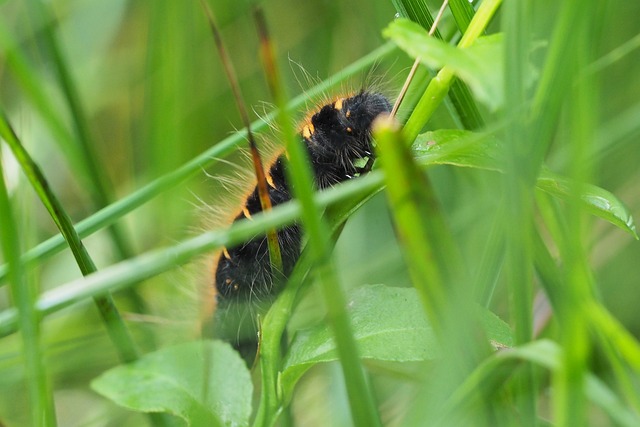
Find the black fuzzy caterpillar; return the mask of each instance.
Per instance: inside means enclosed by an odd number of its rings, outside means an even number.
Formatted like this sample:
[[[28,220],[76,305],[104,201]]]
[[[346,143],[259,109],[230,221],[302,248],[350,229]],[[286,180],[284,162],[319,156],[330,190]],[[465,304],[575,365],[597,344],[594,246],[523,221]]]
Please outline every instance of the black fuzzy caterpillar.
[[[324,189],[349,179],[363,171],[354,164],[358,159],[373,158],[373,149],[371,145],[371,124],[379,114],[392,111],[390,103],[382,94],[363,90],[355,95],[338,99],[320,108],[305,121],[300,134],[308,150],[317,189]],[[265,235],[257,237],[242,244],[225,249],[218,260],[215,270],[215,284],[218,302],[240,299],[250,300],[271,294],[276,283],[290,274],[300,255],[301,247],[301,231],[297,223],[277,230],[283,265],[283,278],[273,278]],[[266,172],[269,195],[273,206],[289,201],[292,197],[285,173],[286,163],[283,156],[279,156]],[[262,211],[257,188],[247,198],[241,213],[235,218],[234,222]]]

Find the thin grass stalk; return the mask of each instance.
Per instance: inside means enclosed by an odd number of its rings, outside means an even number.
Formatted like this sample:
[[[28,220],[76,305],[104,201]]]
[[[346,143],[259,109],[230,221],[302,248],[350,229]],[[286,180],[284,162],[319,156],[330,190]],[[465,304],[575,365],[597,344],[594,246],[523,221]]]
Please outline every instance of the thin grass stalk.
[[[429,203],[435,203],[434,194],[428,192],[431,187],[421,173],[417,175],[407,167],[408,150],[402,150],[398,147],[403,142],[398,134],[397,124],[391,121],[378,120],[374,129],[382,166],[385,172],[389,202],[403,244],[406,248],[405,255],[411,268],[413,283],[419,294],[432,326],[439,337],[444,338],[444,320],[446,316],[444,309],[447,305],[446,275],[442,268],[436,261],[437,257],[431,243],[431,237],[425,224]]]
[[[309,251],[304,250],[292,274],[283,290],[265,316],[261,326],[260,360],[262,380],[262,392],[254,426],[267,425],[267,418],[275,414],[281,413],[281,406],[287,404],[277,387],[277,375],[282,363],[281,345],[286,326],[290,318],[303,286],[307,283],[311,262]],[[325,211],[327,220],[332,226],[332,243],[337,240],[345,222],[352,213],[356,209],[380,190],[380,187],[374,187],[370,191],[356,195],[344,205],[330,206]]]
[[[365,372],[360,360],[358,350],[346,310],[347,301],[331,258],[331,244],[328,224],[323,220],[320,208],[313,197],[314,185],[310,160],[306,148],[294,129],[287,106],[287,96],[281,80],[270,40],[266,33],[263,15],[258,14],[258,23],[262,22],[261,29],[261,48],[268,83],[279,112],[277,119],[285,141],[289,162],[286,172],[295,197],[301,204],[301,222],[308,239],[307,247],[314,260],[318,282],[327,312],[327,319],[336,341],[336,345],[345,381],[353,421],[356,426],[377,426],[381,424],[374,397]]]
[[[238,82],[236,71],[224,45],[221,35],[215,21],[215,18],[211,9],[205,1],[201,0],[202,7],[205,11],[218,53],[220,57],[225,73],[231,89],[236,106],[246,129],[252,160],[257,182],[257,187],[261,210],[266,211],[272,209],[272,203],[269,194],[267,180],[262,161],[252,130],[243,95]],[[282,257],[276,229],[269,229],[267,232],[267,242],[270,266],[272,275],[276,277],[284,271]]]
[[[590,328],[596,342],[606,355],[611,366],[618,387],[626,400],[636,413],[640,413],[640,389],[634,379],[640,372],[640,345],[635,337],[630,334],[602,305],[594,301],[585,305],[583,316],[588,319]]]
[[[35,296],[35,290],[28,282],[25,270],[20,260],[20,238],[18,234],[19,227],[15,219],[4,178],[2,159],[0,156],[0,229],[2,233],[0,241],[4,259],[8,260],[11,297],[17,309],[17,324],[21,332],[24,358],[25,364],[24,369],[29,395],[29,405],[32,425],[47,427],[56,425],[55,412],[53,404],[53,397],[47,377],[43,351],[41,344],[40,316],[34,306]]]
[[[487,359],[467,378],[465,382],[451,397],[445,406],[444,411],[451,412],[459,412],[464,408],[476,404],[482,395],[496,395],[522,363],[533,363],[553,372],[557,371],[561,363],[562,352],[559,346],[550,340],[542,339],[513,349],[497,353]],[[602,407],[617,425],[632,427],[638,425],[638,415],[627,409],[614,393],[608,386],[594,375],[587,373],[586,380],[584,386],[585,393],[594,404]],[[492,425],[520,425],[519,419],[514,420],[511,416],[506,422]],[[545,422],[537,425],[547,425]]]
[[[282,408],[282,402],[277,383],[278,372],[282,369],[282,339],[285,333],[286,324],[293,309],[296,296],[306,274],[302,269],[303,261],[309,254],[306,249],[301,256],[291,277],[281,295],[274,304],[265,317],[260,348],[260,360],[262,383],[262,390],[257,415],[254,421],[254,426],[269,426],[274,424],[277,415]],[[268,33],[266,21],[263,11],[259,8],[254,11],[254,17],[258,30],[260,41],[260,54],[264,71],[271,94],[275,99],[278,110],[276,118],[286,141],[296,138],[287,109],[287,101],[278,72],[273,45]]]
[[[42,28],[42,32],[45,49],[52,59],[63,97],[69,109],[75,134],[74,142],[78,152],[83,173],[86,177],[89,188],[89,195],[98,210],[111,204],[112,196],[109,192],[106,175],[94,150],[95,144],[76,84],[68,68],[67,63],[52,27],[54,20],[49,6],[44,4],[41,0],[29,0],[27,4],[36,23],[36,27]],[[121,342],[116,346],[121,347],[120,356],[126,360],[136,357],[132,341],[127,338],[128,334],[122,321],[117,321],[119,316],[113,300],[109,296],[97,302],[103,320],[111,325],[107,327],[113,339]],[[107,230],[119,259],[126,259],[133,255],[132,247],[120,225],[114,222]],[[128,291],[126,295],[138,310],[144,311],[144,302],[134,291]]]
[[[587,322],[596,344],[602,349],[608,360],[619,388],[626,400],[634,409],[636,413],[640,413],[640,393],[629,374],[627,367],[635,372],[640,372],[640,344],[595,298],[590,301],[580,305],[581,318]],[[562,299],[570,299],[564,294],[569,287],[565,284],[566,276],[556,264],[539,234],[537,232],[534,237],[535,268],[551,304],[555,310],[563,305]]]

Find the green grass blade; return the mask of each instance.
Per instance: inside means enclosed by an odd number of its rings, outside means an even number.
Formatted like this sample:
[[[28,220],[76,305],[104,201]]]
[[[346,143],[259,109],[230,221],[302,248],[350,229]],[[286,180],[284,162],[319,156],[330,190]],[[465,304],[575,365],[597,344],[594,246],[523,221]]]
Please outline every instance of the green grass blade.
[[[0,135],[10,148],[36,193],[47,210],[69,246],[76,257],[76,260],[81,271],[85,275],[95,271],[95,265],[86,250],[74,229],[70,219],[57,198],[51,190],[49,185],[40,168],[33,160],[20,141],[14,130],[7,121],[5,113],[0,110]]]
[[[381,162],[386,178],[388,200],[403,252],[414,285],[418,292],[425,312],[443,348],[443,353],[448,355],[439,366],[437,380],[433,379],[425,386],[431,393],[429,403],[416,409],[412,420],[427,418],[426,424],[433,422],[432,418],[439,410],[439,405],[448,395],[483,358],[488,348],[482,331],[476,329],[477,325],[471,306],[470,292],[462,286],[468,282],[460,254],[428,179],[417,165],[406,142],[402,140],[401,133],[391,121],[379,120],[374,128]],[[450,423],[462,422],[472,415],[459,413]],[[483,414],[483,407],[478,412]]]
[[[276,392],[277,380],[277,373],[282,367],[281,342],[287,324],[292,314],[307,276],[312,269],[312,261],[308,249],[305,248],[292,274],[283,290],[269,310],[262,323],[262,333],[260,361],[261,365],[264,391],[261,398],[255,424],[262,424],[269,411],[276,411],[279,407],[288,403],[286,395],[281,395]],[[325,214],[327,221],[331,228],[332,243],[336,241],[348,217],[382,188],[378,185],[353,197],[336,203],[327,207]]]
[[[484,248],[482,251],[482,257],[474,279],[475,284],[474,288],[476,299],[482,306],[489,307],[504,263],[505,253],[504,231],[502,228],[502,220],[505,215],[501,212],[497,212],[494,218],[492,226]]]
[[[590,328],[594,333],[596,341],[607,356],[608,360],[611,365],[614,376],[621,393],[636,412],[640,414],[640,391],[636,379],[640,370],[640,344],[610,312],[600,304],[594,302],[586,306],[584,312],[590,321]]]
[[[227,230],[211,231],[190,239],[168,248],[155,250],[105,268],[85,278],[75,280],[43,294],[36,303],[37,309],[44,315],[53,313],[72,304],[81,302],[88,298],[130,287],[139,282],[181,265],[206,252],[240,243],[263,232],[270,227],[278,228],[291,223],[300,216],[300,206],[296,200],[276,207],[270,212],[257,214],[250,220],[239,221]],[[381,187],[383,179],[381,173],[373,172],[359,179],[347,182],[336,187],[322,192],[316,196],[318,205],[322,208],[373,192]],[[9,309],[0,314],[0,337],[15,332],[17,327],[15,310]]]
[[[532,133],[530,139],[537,142],[532,149],[533,163],[540,164],[552,140],[560,115],[560,111],[566,97],[566,88],[571,87],[576,76],[568,71],[573,69],[576,59],[575,54],[579,37],[567,37],[567,34],[573,34],[574,25],[584,19],[584,15],[590,13],[589,8],[585,7],[584,3],[574,0],[570,0],[562,3],[550,42],[544,66],[533,98],[529,120]]]
[[[469,1],[465,0],[449,0],[449,6],[455,21],[458,27],[463,34],[468,27],[475,13],[473,5]]]
[[[504,211],[506,246],[505,266],[510,298],[510,316],[514,325],[515,345],[524,345],[533,339],[533,271],[532,254],[533,208],[534,188],[529,178],[532,163],[527,157],[527,153],[535,142],[529,135],[525,120],[527,61],[527,56],[530,48],[528,18],[532,6],[527,2],[508,2],[504,9],[503,22],[505,34],[504,68],[505,118],[507,124],[505,130],[505,172],[502,184]],[[533,427],[536,423],[537,396],[535,391],[537,387],[533,369],[529,365],[517,379],[515,385],[515,404],[522,415],[523,425]]]
[[[2,161],[0,156],[0,229],[2,233],[0,244],[2,245],[3,257],[8,261],[10,285],[12,298],[17,309],[17,325],[21,332],[27,384],[29,395],[31,418],[32,426],[55,426],[56,422],[53,401],[53,396],[48,382],[43,350],[40,341],[41,334],[40,327],[40,316],[34,306],[35,296],[33,287],[28,283],[26,273],[19,257],[20,251],[18,228],[11,206],[5,183]]]
[[[289,160],[288,166],[285,170],[295,199],[299,201],[301,208],[301,224],[308,239],[307,245],[314,262],[321,293],[327,310],[327,320],[334,335],[345,381],[353,421],[356,426],[377,426],[381,424],[374,397],[361,362],[346,309],[347,302],[331,256],[332,245],[330,239],[329,228],[313,196],[315,186],[309,154],[303,140],[295,133],[286,103],[287,97],[280,79],[277,65],[273,59],[273,52],[267,49],[271,45],[264,45],[265,49],[267,75],[276,104],[279,109],[278,122],[282,131]]]
[[[81,271],[84,276],[94,273],[97,269],[94,263],[74,228],[70,218],[53,192],[46,179],[38,166],[24,148],[14,131],[6,120],[3,112],[0,110],[0,133],[11,149],[35,191],[64,237],[72,252]],[[134,343],[115,304],[111,295],[107,294],[103,296],[95,298],[95,302],[111,338],[123,361],[135,360],[137,353]]]
[[[628,365],[635,373],[640,372],[640,343],[598,302],[592,300],[584,303],[580,308],[583,317],[593,333],[594,338],[608,359],[621,392],[632,407],[640,414],[640,392],[626,368]],[[567,287],[564,282],[563,273],[554,261],[540,235],[536,234],[534,241],[535,267],[551,303],[552,307],[562,306],[562,300],[567,298],[565,294]]]
[[[436,212],[436,219],[441,220],[441,213],[433,211],[438,209],[434,194],[429,191],[432,187],[420,170],[413,166],[413,162],[407,150],[401,150],[401,140],[398,136],[393,122],[378,121],[374,129],[379,153],[379,159],[385,173],[389,203],[401,240],[405,246],[405,257],[412,271],[413,282],[419,294],[427,314],[438,336],[444,336],[445,309],[447,305],[446,274],[443,270],[442,258],[435,254],[445,252],[444,258],[449,257],[451,248],[451,243],[435,252],[433,245],[437,242],[431,243],[434,237],[429,234],[430,229],[425,223]]]
[[[582,72],[590,61],[591,44],[595,41],[593,34],[593,17],[598,15],[597,9],[588,13],[583,2],[567,2],[572,4],[566,8],[574,15],[571,24],[558,30],[570,31],[575,40],[568,65],[561,73],[573,82],[569,92],[571,96],[564,102],[567,119],[566,134],[572,159],[570,170],[573,183],[566,209],[566,226],[561,229],[561,240],[557,242],[564,265],[563,271],[565,278],[565,298],[559,300],[560,305],[555,308],[563,351],[562,363],[553,379],[554,391],[554,417],[558,426],[569,426],[587,423],[587,407],[583,388],[591,352],[592,341],[589,332],[581,322],[584,317],[583,304],[593,299],[595,287],[594,278],[587,256],[587,243],[586,239],[587,219],[580,205],[578,182],[587,182],[591,177],[591,166],[588,160],[594,140],[598,100],[596,96],[597,89],[593,77]]]

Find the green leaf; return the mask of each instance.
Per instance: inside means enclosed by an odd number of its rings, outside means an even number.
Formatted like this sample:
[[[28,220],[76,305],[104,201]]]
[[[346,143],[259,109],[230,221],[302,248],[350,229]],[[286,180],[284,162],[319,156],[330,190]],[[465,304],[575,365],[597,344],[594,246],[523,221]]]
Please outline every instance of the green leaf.
[[[477,99],[487,105],[490,109],[495,110],[504,104],[503,45],[503,34],[497,34],[481,37],[471,46],[463,49],[457,48],[430,36],[420,25],[404,19],[399,19],[394,21],[385,29],[383,34],[394,42],[412,57],[420,59],[422,63],[431,68],[438,69],[447,66],[470,87]]]
[[[252,384],[248,370],[240,357],[228,344],[217,341],[206,341],[182,344],[151,353],[132,363],[116,367],[104,373],[90,384],[94,390],[124,407],[141,412],[167,412],[177,416],[185,421],[187,426],[211,425],[228,426],[247,426],[251,410]]]
[[[500,162],[501,142],[491,135],[461,130],[438,130],[419,135],[412,149],[417,160],[424,165],[439,164],[448,164],[463,167],[470,167],[504,172]],[[589,212],[628,232],[638,239],[636,228],[631,214],[624,204],[615,195],[604,189],[590,184],[581,184],[578,196],[582,203]],[[576,187],[570,180],[543,168],[538,178],[537,185],[538,189],[546,192],[567,201]]]
[[[603,219],[630,233],[638,240],[638,236],[632,215],[623,203],[613,194],[599,187],[589,184],[581,184],[579,187],[579,196],[580,200],[590,213]],[[538,178],[537,187],[541,190],[565,200],[571,197],[571,192],[574,191],[575,185],[570,180],[543,168]]]
[[[462,167],[468,167],[498,171],[502,171],[499,161],[500,143],[492,134],[480,133],[453,129],[455,130],[439,130],[419,135],[412,147],[413,154],[417,161],[424,165],[447,164]]]
[[[418,295],[414,288],[397,288],[384,285],[371,285],[358,288],[350,294],[348,306],[354,333],[361,358],[395,362],[426,361],[439,357],[439,347],[431,326],[427,320]],[[306,370],[318,363],[337,360],[336,348],[331,333],[326,324],[320,324],[310,329],[298,332],[294,338],[285,361],[281,382],[286,400],[290,396],[296,383]],[[504,347],[511,345],[511,333],[508,325],[490,312],[478,307],[482,323],[487,335],[494,345]]]

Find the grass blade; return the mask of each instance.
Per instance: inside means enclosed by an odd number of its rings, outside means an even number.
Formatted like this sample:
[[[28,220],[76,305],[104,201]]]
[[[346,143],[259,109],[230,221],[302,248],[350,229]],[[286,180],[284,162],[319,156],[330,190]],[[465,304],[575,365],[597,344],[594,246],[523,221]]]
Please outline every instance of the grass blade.
[[[461,286],[469,282],[459,252],[428,179],[417,166],[406,143],[402,140],[401,133],[390,120],[378,119],[375,129],[380,158],[386,177],[388,199],[405,259],[414,285],[422,302],[423,308],[447,357],[440,361],[438,378],[430,380],[426,387],[429,391],[429,403],[416,409],[412,421],[420,419],[430,424],[442,403],[448,395],[483,358],[489,348],[481,330],[477,330],[477,324],[471,306],[470,293]],[[458,413],[449,423],[469,421],[472,414]]]
[[[19,140],[16,134],[7,121],[2,111],[0,111],[0,133],[11,149],[35,191],[68,244],[81,271],[84,276],[88,275],[97,271],[96,267],[85,247],[77,234],[69,217],[58,199],[52,191],[46,179],[38,166],[32,159]],[[137,359],[137,350],[131,337],[110,293],[103,296],[94,298],[96,305],[109,334],[120,355],[121,359],[126,362]]]
[[[32,426],[55,426],[56,422],[52,395],[46,372],[43,351],[40,341],[40,316],[34,305],[35,298],[33,286],[29,284],[19,256],[20,250],[18,227],[11,206],[5,183],[3,165],[0,156],[0,229],[2,233],[1,243],[4,258],[8,261],[11,294],[17,309],[17,325],[21,332],[22,337],[26,376],[29,395],[31,418]]]
[[[314,262],[321,292],[327,311],[327,319],[335,338],[347,390],[353,421],[356,426],[376,426],[381,425],[375,401],[367,377],[360,360],[351,325],[346,310],[346,299],[331,258],[332,247],[328,225],[322,217],[320,209],[313,197],[314,189],[314,181],[309,155],[302,139],[295,133],[286,106],[287,98],[274,57],[273,48],[266,34],[266,27],[262,16],[261,37],[263,57],[267,78],[274,98],[279,110],[278,121],[284,136],[290,166],[285,170],[294,195],[301,205],[301,223],[308,238],[307,246]]]
[[[139,282],[183,264],[202,254],[229,245],[237,244],[261,233],[269,227],[280,227],[291,223],[300,216],[300,206],[296,200],[278,206],[269,212],[255,215],[251,221],[245,220],[239,221],[227,230],[211,231],[187,240],[168,248],[154,250],[103,269],[85,278],[75,280],[43,294],[36,304],[37,309],[44,315],[50,314],[70,305],[81,302],[88,298],[130,287]],[[382,186],[382,174],[373,172],[366,176],[325,191],[315,196],[319,207],[324,208],[333,204],[371,193]],[[17,313],[11,308],[0,313],[0,337],[15,332],[17,326]]]
[[[504,82],[506,127],[504,132],[506,144],[505,151],[505,172],[502,183],[505,228],[506,246],[506,275],[509,286],[511,319],[514,325],[515,345],[523,345],[533,340],[533,280],[532,245],[534,188],[529,176],[532,163],[526,156],[535,142],[529,135],[525,120],[527,60],[530,45],[529,36],[528,16],[531,7],[529,2],[509,2],[505,7],[503,18],[505,34]],[[534,427],[536,423],[537,396],[535,392],[537,386],[532,366],[527,366],[521,376],[517,378],[515,383],[516,405],[522,415],[523,425]]]

